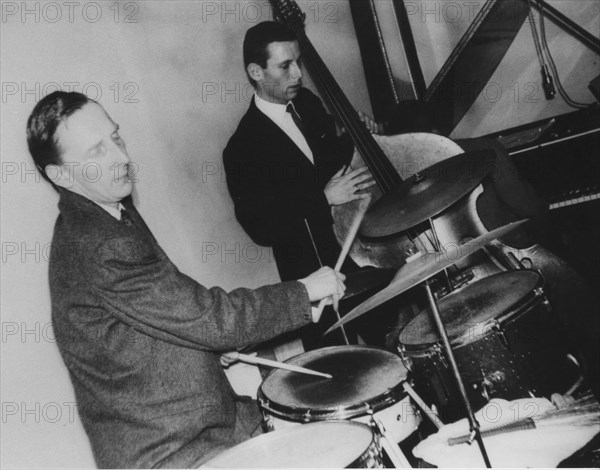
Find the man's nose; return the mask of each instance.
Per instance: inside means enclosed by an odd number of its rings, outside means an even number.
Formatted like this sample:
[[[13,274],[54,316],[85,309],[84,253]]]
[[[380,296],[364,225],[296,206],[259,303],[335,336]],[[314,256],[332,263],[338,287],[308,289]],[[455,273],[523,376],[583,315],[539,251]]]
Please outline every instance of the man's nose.
[[[124,143],[120,144],[113,142],[113,154],[115,158],[115,160],[119,162],[120,163],[129,163],[132,161],[131,160],[126,149],[126,147]]]
[[[297,64],[293,64],[292,67],[292,78],[299,80],[300,79],[303,77],[303,73],[301,67]]]

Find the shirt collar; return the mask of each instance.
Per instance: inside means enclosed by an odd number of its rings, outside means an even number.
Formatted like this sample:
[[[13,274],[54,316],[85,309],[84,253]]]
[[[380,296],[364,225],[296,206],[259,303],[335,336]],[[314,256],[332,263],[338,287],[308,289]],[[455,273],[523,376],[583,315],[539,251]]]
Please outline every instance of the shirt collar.
[[[121,219],[121,210],[125,210],[124,206],[119,201],[119,204],[117,208],[113,207],[115,206],[99,203],[95,203],[107,212],[116,219],[120,221]]]
[[[290,101],[284,104],[273,103],[263,99],[255,92],[254,96],[256,105],[259,110],[272,119],[279,120],[283,119],[285,115],[288,104],[294,104]]]

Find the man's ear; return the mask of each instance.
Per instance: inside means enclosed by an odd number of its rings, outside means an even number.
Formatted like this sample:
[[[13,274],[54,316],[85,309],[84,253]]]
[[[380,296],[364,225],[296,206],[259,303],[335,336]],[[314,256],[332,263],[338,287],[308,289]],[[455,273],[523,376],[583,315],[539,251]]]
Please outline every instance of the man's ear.
[[[250,78],[252,78],[255,82],[259,82],[263,80],[264,78],[264,72],[262,68],[259,64],[254,63],[250,63],[247,67],[247,72]]]
[[[48,177],[55,185],[68,189],[73,186],[74,179],[69,170],[70,168],[67,166],[50,164],[45,167],[45,172]]]

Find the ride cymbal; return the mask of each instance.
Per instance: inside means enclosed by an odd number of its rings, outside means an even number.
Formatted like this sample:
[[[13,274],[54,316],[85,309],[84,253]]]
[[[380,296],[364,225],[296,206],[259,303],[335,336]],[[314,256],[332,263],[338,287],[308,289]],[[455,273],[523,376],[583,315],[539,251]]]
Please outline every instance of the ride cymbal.
[[[476,187],[493,168],[495,161],[494,153],[490,150],[479,151],[460,154],[435,164],[403,181],[400,185],[387,192],[370,207],[367,212],[360,228],[360,234],[367,237],[374,238],[384,237],[396,234],[409,229],[433,217],[449,207]]]

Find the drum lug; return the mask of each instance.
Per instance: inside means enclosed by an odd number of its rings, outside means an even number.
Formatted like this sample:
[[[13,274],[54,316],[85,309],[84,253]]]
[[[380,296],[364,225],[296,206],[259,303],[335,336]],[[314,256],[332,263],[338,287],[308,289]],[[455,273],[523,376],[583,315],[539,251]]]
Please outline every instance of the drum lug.
[[[268,409],[269,401],[259,398],[259,406],[263,418],[262,423],[262,427],[265,432],[270,432],[274,430],[274,420],[273,416],[264,410]]]
[[[412,372],[413,361],[410,357],[405,355],[406,350],[405,349],[404,345],[400,344],[397,348],[398,352],[403,364],[406,368],[408,371]]]
[[[534,295],[535,293],[536,298],[542,298],[541,304],[547,312],[551,312],[552,308],[547,298],[546,298],[542,287],[538,287],[534,289],[533,288]]]
[[[439,364],[444,368],[449,368],[449,365],[446,359],[446,357],[444,353],[442,353],[442,347],[439,343],[434,345],[431,352],[429,357],[431,357],[436,356],[439,361]],[[434,360],[434,365],[435,363],[435,358]]]
[[[495,332],[499,338],[503,346],[507,349],[509,349],[509,343],[499,321],[496,319],[492,321],[491,330]]]
[[[485,375],[481,384],[481,393],[484,398],[488,401],[490,400],[490,394],[494,392],[496,386],[502,383],[507,379],[504,373],[500,371],[496,371],[492,373],[487,375]]]
[[[374,412],[370,405],[369,404],[365,402],[364,405],[366,408],[366,413],[369,417],[369,425],[373,430],[378,431],[379,431],[379,427],[376,422],[374,416]]]
[[[310,410],[307,410],[303,417],[303,421],[306,423],[310,422],[311,420],[311,414]]]

